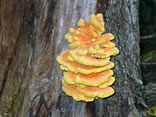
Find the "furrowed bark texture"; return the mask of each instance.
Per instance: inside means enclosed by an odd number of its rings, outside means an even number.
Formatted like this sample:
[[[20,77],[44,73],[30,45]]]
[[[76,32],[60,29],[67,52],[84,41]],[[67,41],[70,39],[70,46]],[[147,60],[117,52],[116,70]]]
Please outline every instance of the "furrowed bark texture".
[[[23,117],[138,117],[145,116],[145,106],[141,96],[141,88],[142,84],[140,72],[139,59],[139,36],[138,13],[138,0],[81,0],[15,0],[0,0],[0,116]],[[91,103],[81,102],[77,102],[63,93],[61,87],[62,72],[59,68],[59,65],[56,61],[56,57],[64,50],[68,49],[68,44],[63,35],[67,32],[69,27],[77,28],[76,23],[81,17],[88,21],[90,14],[95,13],[95,11],[100,12],[104,14],[106,32],[112,32],[115,36],[115,42],[120,50],[120,54],[112,59],[116,65],[114,70],[116,78],[116,84],[113,86],[116,92],[112,97],[105,99],[99,99]]]
[[[106,0],[103,4],[107,3],[106,9],[104,10],[105,26],[106,31],[113,33],[116,37],[114,41],[117,45],[121,53],[117,56],[113,57],[113,61],[116,65],[114,70],[116,79],[116,82],[114,86],[116,92],[115,95],[110,98],[106,100],[97,100],[96,103],[96,107],[98,113],[98,117],[105,117],[107,115],[111,117],[139,117],[146,116],[145,112],[146,106],[142,97],[141,90],[142,92],[142,85],[143,85],[141,77],[140,64],[140,60],[139,55],[140,57],[139,38],[139,21],[138,17],[139,1],[137,0]]]

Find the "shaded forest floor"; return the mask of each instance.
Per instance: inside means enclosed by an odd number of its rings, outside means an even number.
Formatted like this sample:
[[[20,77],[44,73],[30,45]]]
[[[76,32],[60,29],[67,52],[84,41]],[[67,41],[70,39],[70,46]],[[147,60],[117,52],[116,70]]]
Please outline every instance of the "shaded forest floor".
[[[141,61],[141,67],[143,80],[144,86],[144,98],[146,102],[146,103],[149,107],[147,113],[152,116],[156,116],[156,9],[156,1],[154,0],[143,0],[141,1],[140,2],[140,34],[141,38],[140,43]]]

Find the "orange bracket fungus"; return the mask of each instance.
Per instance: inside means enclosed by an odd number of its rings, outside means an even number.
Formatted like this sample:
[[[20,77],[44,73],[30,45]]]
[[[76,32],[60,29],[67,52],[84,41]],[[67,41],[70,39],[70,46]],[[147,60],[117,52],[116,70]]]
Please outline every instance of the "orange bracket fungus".
[[[98,98],[103,98],[108,97],[114,94],[114,89],[110,87],[115,81],[115,78],[112,76],[114,71],[110,70],[114,67],[114,63],[110,61],[110,56],[115,55],[119,53],[119,50],[114,46],[116,45],[110,41],[114,39],[114,37],[111,33],[101,34],[105,31],[104,26],[103,16],[102,14],[92,15],[94,14],[90,15],[90,23],[87,22],[82,19],[79,20],[77,24],[80,28],[76,29],[72,28],[70,28],[68,33],[66,34],[65,35],[65,39],[70,43],[69,48],[69,49],[61,53],[57,58],[57,60],[60,65],[61,70],[64,70],[64,75],[62,81],[63,86],[62,88],[65,93],[69,96],[72,96],[74,100],[79,101],[84,101],[88,102]]]

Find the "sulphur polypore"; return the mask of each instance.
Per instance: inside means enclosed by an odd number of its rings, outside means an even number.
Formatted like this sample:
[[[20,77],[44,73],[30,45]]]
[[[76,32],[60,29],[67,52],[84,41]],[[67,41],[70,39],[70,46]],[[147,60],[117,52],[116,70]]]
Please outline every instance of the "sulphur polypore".
[[[94,14],[90,15],[90,23],[87,22],[82,19],[79,20],[77,24],[80,28],[76,29],[72,28],[70,28],[68,33],[66,34],[65,35],[65,39],[70,43],[69,48],[69,49],[61,53],[57,58],[58,63],[62,65],[60,65],[61,70],[64,70],[64,76],[62,80],[63,87],[62,88],[65,93],[69,96],[71,96],[77,101],[85,101],[87,102],[92,101],[96,98],[103,98],[111,96],[114,92],[113,88],[109,87],[115,82],[115,77],[112,77],[113,73],[113,71],[109,69],[114,68],[114,63],[110,61],[110,56],[115,55],[119,53],[119,50],[114,46],[116,45],[110,41],[114,39],[114,36],[110,33],[101,34],[105,31],[104,26],[103,16],[102,14],[92,15]]]

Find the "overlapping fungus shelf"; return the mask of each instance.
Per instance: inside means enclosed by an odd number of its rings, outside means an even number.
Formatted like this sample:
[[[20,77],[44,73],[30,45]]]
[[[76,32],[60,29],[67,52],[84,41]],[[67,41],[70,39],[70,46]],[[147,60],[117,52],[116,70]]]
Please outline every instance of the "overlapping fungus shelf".
[[[57,58],[57,60],[60,65],[61,70],[64,70],[64,75],[62,80],[63,90],[68,96],[72,96],[74,100],[79,101],[84,101],[88,102],[98,98],[103,98],[108,97],[114,94],[114,89],[110,87],[115,81],[115,78],[112,76],[114,71],[110,70],[114,67],[114,63],[110,61],[110,56],[115,55],[119,53],[119,50],[114,46],[116,45],[110,41],[114,39],[114,37],[111,33],[101,34],[105,31],[104,26],[103,16],[102,14],[92,15],[94,14],[90,15],[90,23],[87,22],[82,19],[79,20],[77,24],[80,28],[76,29],[72,28],[70,28],[68,33],[66,34],[65,35],[65,39],[70,43],[69,48],[69,49],[61,53]]]

